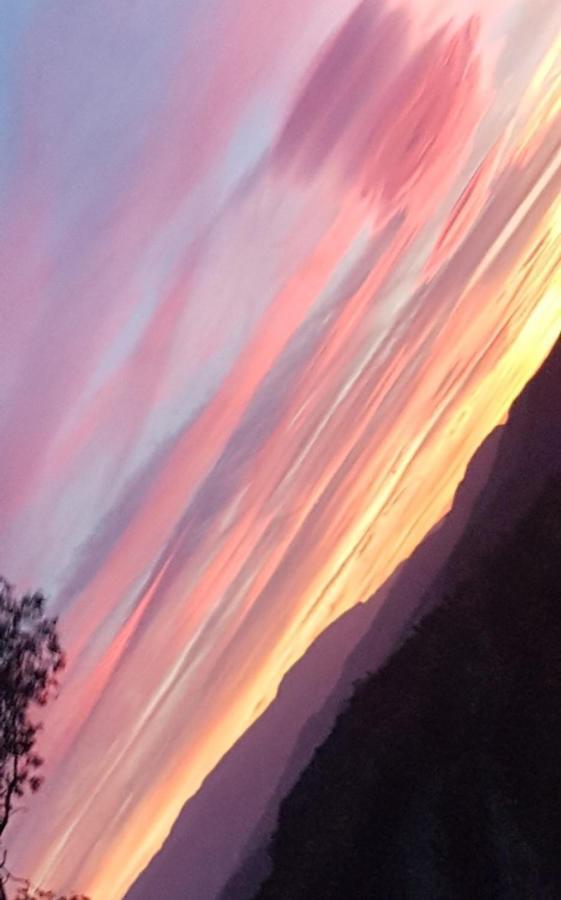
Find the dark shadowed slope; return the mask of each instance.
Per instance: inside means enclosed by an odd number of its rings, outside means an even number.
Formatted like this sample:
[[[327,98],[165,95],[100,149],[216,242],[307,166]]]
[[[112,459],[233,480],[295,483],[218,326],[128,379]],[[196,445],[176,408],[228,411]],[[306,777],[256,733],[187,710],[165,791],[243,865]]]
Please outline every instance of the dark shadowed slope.
[[[492,475],[486,488],[477,501],[465,536],[456,548],[449,562],[445,576],[448,581],[452,573],[461,574],[463,566],[471,567],[471,561],[478,557],[506,535],[515,523],[528,509],[549,479],[560,471],[561,461],[561,338],[536,376],[531,380],[512,406],[507,425],[503,431]]]
[[[366,604],[380,609],[370,626],[345,661],[338,681],[319,711],[310,718],[302,729],[284,772],[246,848],[244,861],[221,893],[220,900],[248,900],[268,873],[270,864],[267,848],[270,836],[274,830],[281,800],[291,789],[300,773],[311,759],[314,750],[329,732],[342,705],[352,693],[353,684],[367,673],[379,668],[402,639],[419,613],[431,601],[427,589],[445,562],[464,529],[471,510],[488,477],[497,451],[501,432],[499,427],[487,439],[475,455],[457,492],[451,511],[417,549],[410,559],[402,566],[390,585],[385,602],[380,607],[378,594]]]
[[[378,674],[364,681],[281,809],[279,828],[273,844],[274,872],[258,895],[259,900],[293,900],[437,898],[558,898],[561,894],[558,836],[561,830],[561,549],[561,347],[559,343],[547,362],[514,405],[499,448],[492,475],[473,512],[470,524],[430,595],[441,602]]]
[[[241,869],[224,896],[249,896],[264,875],[263,863],[267,864],[266,843],[276,821],[279,804],[332,726],[341,703],[351,694],[352,682],[380,664],[386,658],[417,609],[430,582],[445,561],[462,532],[474,502],[489,474],[501,432],[495,431],[476,454],[457,493],[453,509],[388,584],[367,603],[357,605],[327,629],[283,680],[277,699],[222,760],[194,798],[186,804],[163,848],[129,891],[125,900],[152,900],[164,893],[167,900],[215,900],[234,871]]]

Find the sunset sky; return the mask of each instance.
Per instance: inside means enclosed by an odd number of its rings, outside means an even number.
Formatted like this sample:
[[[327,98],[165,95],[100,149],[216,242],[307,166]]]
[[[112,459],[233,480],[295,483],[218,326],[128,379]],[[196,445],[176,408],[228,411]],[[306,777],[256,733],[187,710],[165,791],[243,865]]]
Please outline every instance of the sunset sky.
[[[98,900],[119,900],[162,844],[184,802],[274,696],[284,674],[331,621],[379,587],[447,510],[467,462],[553,346],[561,328],[561,10],[559,0],[91,0],[0,0],[0,432],[1,510],[0,571],[20,588],[41,587],[49,594],[70,658],[61,695],[45,718],[46,785],[9,834],[13,868],[57,889],[78,888]]]

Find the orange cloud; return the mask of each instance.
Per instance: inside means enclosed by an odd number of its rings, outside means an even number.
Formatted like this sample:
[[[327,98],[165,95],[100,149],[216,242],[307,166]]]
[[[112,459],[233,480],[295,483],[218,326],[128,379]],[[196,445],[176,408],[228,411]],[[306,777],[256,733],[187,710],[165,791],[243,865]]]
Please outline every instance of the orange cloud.
[[[346,382],[344,374],[353,360],[370,311],[362,287],[353,295],[301,371],[288,405],[273,430],[240,472],[242,491],[231,523],[201,531],[201,542],[193,556],[191,531],[198,522],[187,522],[172,544],[158,584],[154,583],[145,615],[112,674],[112,700],[104,699],[83,727],[76,755],[64,776],[83,783],[71,817],[76,835],[86,824],[90,804],[105,810],[119,777],[135,805],[116,812],[100,846],[77,862],[65,844],[51,850],[53,865],[62,867],[69,881],[81,873],[88,889],[116,898],[165,836],[181,805],[256,714],[272,699],[281,676],[329,621],[381,584],[446,510],[467,461],[485,435],[500,421],[514,396],[550,349],[561,327],[559,284],[555,279],[557,211],[551,209],[556,192],[552,183],[539,216],[509,238],[501,251],[490,255],[487,243],[479,248],[480,276],[471,284],[468,270],[455,282],[434,282],[414,320],[404,320],[400,344]],[[122,729],[111,773],[101,770],[88,749],[109,731],[118,734],[117,722]],[[173,719],[174,751],[154,769],[153,752]],[[324,397],[345,387],[345,401],[325,414]],[[149,775],[150,786],[130,783],[140,761]],[[435,309],[449,304],[440,328],[434,329]],[[53,819],[62,830],[70,811],[62,807]],[[495,245],[505,227],[499,215],[495,221]],[[298,416],[307,400],[306,416]],[[227,593],[227,607],[218,601]]]

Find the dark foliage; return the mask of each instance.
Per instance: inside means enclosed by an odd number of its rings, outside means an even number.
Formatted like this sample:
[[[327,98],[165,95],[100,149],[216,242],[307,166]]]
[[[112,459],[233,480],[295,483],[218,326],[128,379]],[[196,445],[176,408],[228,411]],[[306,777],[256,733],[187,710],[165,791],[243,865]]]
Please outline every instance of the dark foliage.
[[[51,891],[38,889],[34,889],[29,886],[24,886],[19,888],[14,900],[88,900],[88,898],[83,895],[74,894],[61,896]]]
[[[43,782],[39,773],[44,762],[35,749],[38,734],[42,726],[36,717],[39,709],[45,706],[56,693],[59,676],[65,666],[65,657],[59,641],[56,619],[46,616],[45,598],[38,592],[18,596],[6,580],[0,577],[0,841],[14,814],[27,794],[36,792]],[[6,896],[4,885],[10,882],[14,886],[15,900],[88,900],[81,895],[61,897],[52,892],[33,887],[27,880],[14,877],[7,867],[7,855],[4,850],[0,859],[0,900]]]
[[[0,578],[0,837],[5,830],[18,800],[28,791],[34,792],[41,786],[41,779],[38,773],[43,761],[34,751],[38,731],[41,726],[32,716],[33,707],[44,706],[56,689],[58,675],[64,666],[64,655],[60,646],[55,620],[45,616],[45,599],[40,593],[27,594],[18,599],[8,581]]]
[[[282,806],[278,829],[272,844],[273,873],[256,896],[262,900],[484,900],[488,898],[558,900],[561,894],[561,621],[561,481],[551,481],[537,504],[528,512],[514,534],[505,539],[454,588],[443,604],[423,620],[410,638],[380,672],[360,684],[329,737]]]

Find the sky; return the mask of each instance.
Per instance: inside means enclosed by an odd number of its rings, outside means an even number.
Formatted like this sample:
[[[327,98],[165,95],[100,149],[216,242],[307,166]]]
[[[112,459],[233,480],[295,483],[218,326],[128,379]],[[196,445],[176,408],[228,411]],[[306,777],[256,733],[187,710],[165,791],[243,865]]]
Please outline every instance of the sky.
[[[21,589],[41,587],[48,595],[70,658],[60,696],[45,716],[46,785],[9,832],[13,868],[52,888],[82,890],[97,900],[120,900],[163,842],[181,808],[225,753],[273,699],[282,677],[330,622],[379,588],[447,510],[471,456],[545,358],[561,329],[561,8],[556,0],[122,0],[0,0],[0,435],[0,571]]]

